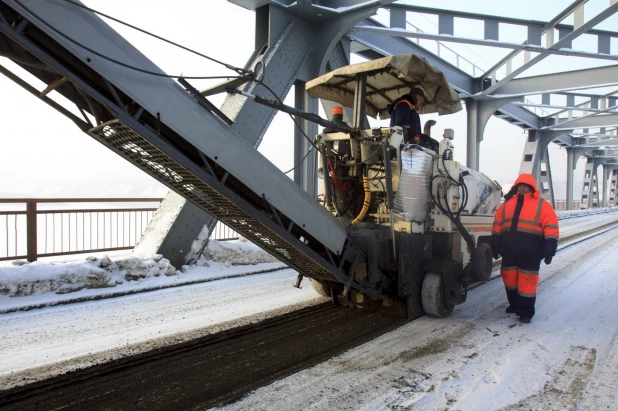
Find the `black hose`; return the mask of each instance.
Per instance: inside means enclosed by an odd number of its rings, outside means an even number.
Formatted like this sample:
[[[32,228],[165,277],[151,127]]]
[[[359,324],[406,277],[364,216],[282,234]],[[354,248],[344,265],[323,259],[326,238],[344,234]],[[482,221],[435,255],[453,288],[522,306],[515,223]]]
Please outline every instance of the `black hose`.
[[[459,214],[455,217],[449,209],[447,204],[445,209],[441,204],[439,196],[437,200],[433,193],[433,180],[439,176],[434,176],[430,181],[430,195],[434,204],[438,207],[439,210],[443,213],[453,222],[460,233],[468,245],[471,254],[474,252],[475,248],[474,240],[466,229],[461,222],[459,218]]]

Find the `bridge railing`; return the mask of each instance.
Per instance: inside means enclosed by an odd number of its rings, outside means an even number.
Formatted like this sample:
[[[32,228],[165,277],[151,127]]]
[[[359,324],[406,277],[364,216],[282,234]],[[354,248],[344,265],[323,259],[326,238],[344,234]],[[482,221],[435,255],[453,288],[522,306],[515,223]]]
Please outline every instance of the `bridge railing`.
[[[16,198],[14,199],[0,199],[0,261],[24,259],[35,261],[39,258],[77,254],[127,250],[134,249],[163,198],[68,198],[48,199]],[[221,240],[233,240],[239,238],[238,234],[219,222],[213,231],[211,238]]]
[[[560,199],[554,201],[555,205],[555,209],[558,211],[562,211],[566,210],[566,200]],[[577,200],[572,202],[572,206],[571,210],[578,210],[580,207],[580,202],[581,201]]]

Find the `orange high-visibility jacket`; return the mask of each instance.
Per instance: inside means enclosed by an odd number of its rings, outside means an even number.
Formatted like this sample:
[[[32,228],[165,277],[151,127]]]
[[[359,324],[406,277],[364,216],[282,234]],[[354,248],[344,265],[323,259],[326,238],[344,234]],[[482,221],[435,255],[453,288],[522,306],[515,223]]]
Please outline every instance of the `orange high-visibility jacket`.
[[[499,252],[503,257],[507,253],[516,253],[526,255],[530,258],[541,260],[544,256],[555,255],[559,233],[557,216],[551,204],[541,198],[533,177],[529,174],[522,174],[517,179],[510,192],[505,195],[505,201],[496,211],[492,229],[492,246],[494,253]],[[525,195],[518,211],[518,196],[516,192],[516,186],[521,183],[529,184],[535,191]]]

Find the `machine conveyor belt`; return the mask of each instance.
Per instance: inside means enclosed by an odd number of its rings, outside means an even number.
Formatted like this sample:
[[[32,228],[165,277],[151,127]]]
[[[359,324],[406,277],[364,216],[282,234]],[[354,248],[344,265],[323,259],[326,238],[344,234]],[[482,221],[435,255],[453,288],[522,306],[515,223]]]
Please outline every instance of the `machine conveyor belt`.
[[[163,147],[158,147],[140,134],[119,120],[112,120],[90,129],[88,133],[100,142],[145,172],[242,235],[303,275],[312,278],[341,283],[340,279],[329,270],[329,266],[336,270],[335,266],[325,262],[324,257],[314,252],[300,241],[296,245],[275,232],[277,228],[268,226],[267,222],[253,216],[239,205],[239,198],[233,201],[179,162]]]

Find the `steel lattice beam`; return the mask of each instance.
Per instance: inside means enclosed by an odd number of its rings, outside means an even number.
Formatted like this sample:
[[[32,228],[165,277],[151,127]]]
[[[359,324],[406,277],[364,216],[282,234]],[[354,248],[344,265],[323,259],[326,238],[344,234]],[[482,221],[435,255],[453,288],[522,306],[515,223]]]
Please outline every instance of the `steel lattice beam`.
[[[514,95],[521,96],[534,94],[551,93],[574,90],[610,86],[618,84],[618,65],[602,67],[581,70],[571,71],[514,79],[500,88],[500,95]]]

